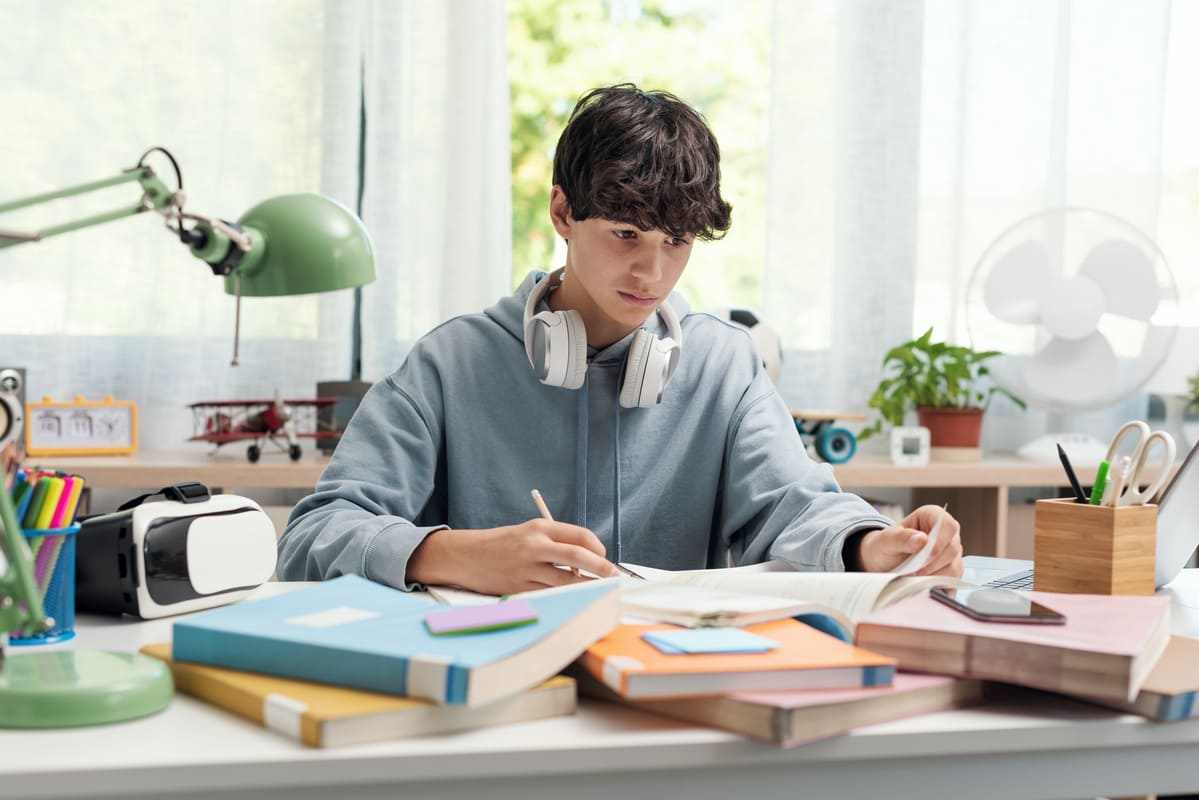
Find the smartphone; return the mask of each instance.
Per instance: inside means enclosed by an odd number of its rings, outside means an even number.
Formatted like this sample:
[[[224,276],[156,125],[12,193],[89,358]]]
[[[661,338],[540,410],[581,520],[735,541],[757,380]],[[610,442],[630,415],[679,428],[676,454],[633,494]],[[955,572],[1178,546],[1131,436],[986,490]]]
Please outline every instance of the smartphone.
[[[962,588],[937,585],[930,590],[930,595],[935,599],[975,619],[990,622],[1052,624],[1064,624],[1067,619],[1064,615],[1009,589],[997,588]]]

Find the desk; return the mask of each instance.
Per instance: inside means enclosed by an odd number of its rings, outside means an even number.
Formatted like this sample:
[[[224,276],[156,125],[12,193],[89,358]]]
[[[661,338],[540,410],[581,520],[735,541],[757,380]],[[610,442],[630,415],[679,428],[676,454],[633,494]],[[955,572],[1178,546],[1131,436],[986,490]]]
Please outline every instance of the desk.
[[[384,798],[401,797],[476,800],[480,797],[591,800],[778,798],[877,797],[961,798],[1074,797],[1199,790],[1199,721],[1161,724],[1048,695],[1019,692],[988,705],[862,728],[850,734],[788,750],[614,706],[583,700],[578,715],[468,732],[333,750],[312,750],[182,694],[159,715],[112,726],[51,731],[0,731],[0,797],[58,798],[135,797]],[[130,649],[169,638],[170,621],[122,622],[83,616],[76,641],[56,647]],[[1174,632],[1199,636],[1199,571],[1188,571],[1164,591],[1172,595]]]
[[[923,467],[893,465],[888,457],[865,453],[844,464],[834,465],[834,471],[839,484],[848,489],[871,487],[912,489],[913,507],[925,504],[942,505],[949,502],[949,511],[961,522],[964,551],[968,554],[1002,556],[1008,555],[1007,539],[1009,487],[1050,487],[1067,485],[1061,464],[1033,462],[1012,456],[989,456],[978,462],[935,462]],[[1076,470],[1079,480],[1088,487],[1095,478],[1096,466],[1077,465]]]
[[[28,458],[27,465],[61,470],[82,475],[90,488],[156,488],[180,481],[199,481],[213,489],[244,488],[265,488],[312,489],[329,460],[323,453],[306,451],[299,461],[292,462],[282,453],[265,452],[258,463],[249,463],[243,449],[225,449],[210,453],[198,444],[196,450],[172,452],[145,452],[127,456],[78,456],[74,457]]]

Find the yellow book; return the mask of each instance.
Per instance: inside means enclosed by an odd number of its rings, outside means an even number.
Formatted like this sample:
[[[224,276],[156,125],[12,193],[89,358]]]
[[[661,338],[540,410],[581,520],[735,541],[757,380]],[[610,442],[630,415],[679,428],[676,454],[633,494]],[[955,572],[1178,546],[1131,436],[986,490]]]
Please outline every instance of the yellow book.
[[[337,747],[428,734],[448,732],[572,714],[577,708],[576,684],[572,678],[557,676],[521,693],[481,706],[444,705],[391,695],[172,660],[168,643],[144,646],[140,651],[169,664],[178,690],[218,706],[311,747]]]

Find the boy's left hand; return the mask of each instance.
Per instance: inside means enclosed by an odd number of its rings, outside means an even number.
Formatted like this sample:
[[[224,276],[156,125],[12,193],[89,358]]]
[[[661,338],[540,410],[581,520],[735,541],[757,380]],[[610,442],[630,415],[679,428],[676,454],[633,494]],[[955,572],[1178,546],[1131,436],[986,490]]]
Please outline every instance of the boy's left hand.
[[[888,528],[869,532],[860,541],[859,563],[865,572],[887,572],[900,564],[909,556],[923,548],[943,508],[935,505],[925,505],[918,508],[898,523]],[[963,573],[960,523],[945,511],[933,550],[926,565],[913,574],[920,575],[944,575],[960,578]]]

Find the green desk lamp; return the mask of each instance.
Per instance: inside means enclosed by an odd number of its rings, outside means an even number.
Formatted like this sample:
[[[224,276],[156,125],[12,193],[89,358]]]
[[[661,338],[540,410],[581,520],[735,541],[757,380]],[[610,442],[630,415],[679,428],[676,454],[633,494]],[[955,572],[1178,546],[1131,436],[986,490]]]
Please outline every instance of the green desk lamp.
[[[0,204],[0,214],[127,183],[138,182],[143,194],[135,204],[32,232],[0,231],[0,249],[150,211],[161,213],[169,230],[225,281],[226,292],[238,296],[238,328],[240,320],[240,297],[292,295],[359,287],[376,277],[373,249],[364,225],[353,213],[331,199],[315,194],[295,194],[269,199],[252,208],[235,223],[185,212],[181,171],[168,151],[156,147],[144,153],[136,166],[115,177]],[[8,632],[35,632],[52,629],[33,579],[30,551],[17,521],[10,494],[0,483],[0,727],[43,728],[107,723],[144,716],[166,707],[174,692],[169,670],[163,662],[139,654],[98,651],[58,650],[6,655]],[[163,153],[173,165],[178,188],[173,193],[144,161],[155,151]],[[234,366],[237,362],[237,333],[235,329]]]
[[[20,631],[36,632],[53,628],[53,620],[46,617],[33,576],[31,553],[18,525],[10,493],[0,480],[0,619],[0,728],[50,728],[108,723],[149,715],[167,706],[173,694],[173,683],[166,663],[140,654],[99,651],[57,650],[10,655],[6,653],[8,632]]]
[[[138,164],[117,176],[0,204],[0,214],[132,182],[140,184],[143,196],[134,204],[31,232],[0,231],[0,249],[150,211],[162,214],[168,228],[217,275],[225,278],[225,291],[238,297],[233,365],[237,365],[237,344],[241,296],[271,296],[294,295],[359,287],[377,277],[371,241],[361,220],[344,206],[322,195],[307,193],[274,197],[254,206],[235,223],[185,212],[182,174],[173,156],[163,148],[152,148],[140,157]],[[175,174],[177,188],[173,193],[146,163],[147,155],[160,151],[171,161]]]

